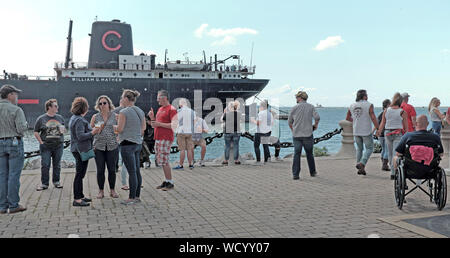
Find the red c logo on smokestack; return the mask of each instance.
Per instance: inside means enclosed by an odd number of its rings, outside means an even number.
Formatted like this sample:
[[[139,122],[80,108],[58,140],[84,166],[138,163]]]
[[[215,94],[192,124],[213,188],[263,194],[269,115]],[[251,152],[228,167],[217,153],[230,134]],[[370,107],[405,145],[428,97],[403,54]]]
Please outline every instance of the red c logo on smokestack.
[[[102,38],[102,44],[104,48],[108,51],[114,52],[119,50],[120,48],[121,50],[122,45],[120,44],[113,48],[109,47],[106,42],[107,35],[108,36],[112,34],[116,36],[120,39],[122,37],[118,32],[114,31],[109,31],[105,33]]]

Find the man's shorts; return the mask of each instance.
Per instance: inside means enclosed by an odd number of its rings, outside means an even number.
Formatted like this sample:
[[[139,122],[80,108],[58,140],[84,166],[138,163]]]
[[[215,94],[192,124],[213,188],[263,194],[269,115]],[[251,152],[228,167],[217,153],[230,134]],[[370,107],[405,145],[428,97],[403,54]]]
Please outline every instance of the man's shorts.
[[[205,139],[201,138],[201,139],[197,141],[193,141],[193,145],[196,146],[201,146],[205,145],[206,147],[206,143]]]
[[[191,134],[177,134],[177,141],[178,147],[180,151],[189,150],[193,149],[194,147]]]
[[[155,147],[157,163],[162,166],[170,165],[169,164],[171,147],[172,145],[172,141],[164,140],[156,140],[155,143]]]

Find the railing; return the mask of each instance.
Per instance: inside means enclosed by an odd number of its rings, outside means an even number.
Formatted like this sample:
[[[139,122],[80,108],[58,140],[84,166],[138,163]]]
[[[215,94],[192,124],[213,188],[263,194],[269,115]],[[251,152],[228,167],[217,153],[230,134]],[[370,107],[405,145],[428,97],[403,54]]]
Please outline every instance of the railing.
[[[88,63],[86,62],[70,62],[69,65],[68,69],[87,69],[88,67]],[[56,62],[54,68],[57,69],[65,69],[65,63],[63,62]]]
[[[54,81],[56,80],[56,76],[39,76],[19,75],[15,73],[10,73],[6,74],[0,75],[0,80],[47,80]]]

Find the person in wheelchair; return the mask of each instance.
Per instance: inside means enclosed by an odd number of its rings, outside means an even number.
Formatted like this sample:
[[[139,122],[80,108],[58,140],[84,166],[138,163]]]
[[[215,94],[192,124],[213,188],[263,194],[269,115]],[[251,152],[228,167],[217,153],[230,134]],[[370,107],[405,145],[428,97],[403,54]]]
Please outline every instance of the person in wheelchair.
[[[425,114],[417,117],[416,131],[407,133],[401,139],[396,149],[397,154],[394,158],[395,176],[394,180],[395,196],[397,206],[401,209],[405,201],[405,197],[416,189],[419,188],[429,196],[431,201],[436,203],[439,210],[442,210],[446,203],[447,189],[446,175],[444,169],[438,166],[443,154],[443,146],[440,137],[436,134],[426,131],[429,123]],[[414,183],[413,179],[417,179],[416,186],[407,193],[404,191],[409,189],[406,184],[406,179]],[[428,194],[420,185],[427,182],[430,189]]]
[[[428,148],[437,149],[438,154],[442,157],[444,152],[442,143],[440,138],[438,135],[428,132],[427,128],[429,124],[427,117],[424,115],[420,115],[417,119],[416,131],[405,134],[401,139],[396,149],[397,155],[394,159],[395,168],[397,169],[397,163],[398,158],[405,155],[408,147],[410,148],[409,151],[412,157],[412,159],[420,163],[422,160],[424,165],[429,166],[434,157],[434,153],[429,152],[427,153]]]

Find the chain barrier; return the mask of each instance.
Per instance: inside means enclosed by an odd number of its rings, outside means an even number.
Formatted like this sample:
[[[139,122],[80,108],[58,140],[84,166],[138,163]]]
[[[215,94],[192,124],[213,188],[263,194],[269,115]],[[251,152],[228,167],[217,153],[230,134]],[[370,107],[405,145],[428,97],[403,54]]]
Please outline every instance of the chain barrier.
[[[314,144],[331,139],[334,136],[342,133],[343,129],[339,129],[334,130],[336,131],[330,132],[318,138],[314,138]],[[289,148],[294,147],[293,143],[291,142],[275,142],[277,143],[272,143],[268,145],[271,147],[275,147],[279,146],[282,148]],[[215,136],[205,138],[206,145],[207,145],[211,144],[214,140],[215,139],[222,138],[224,134],[225,133],[216,133]],[[40,150],[36,150],[38,151],[30,152],[26,152],[25,155],[25,159],[34,158],[32,157],[40,156]],[[250,134],[249,132],[243,132],[245,133],[241,133],[241,136],[253,141],[255,136]],[[175,154],[179,152],[180,151],[178,147],[179,146],[172,146],[170,152],[171,154]],[[65,149],[70,146],[70,140],[66,140],[65,142],[64,140],[64,149]],[[151,154],[155,154],[155,150],[151,148],[150,152]]]

